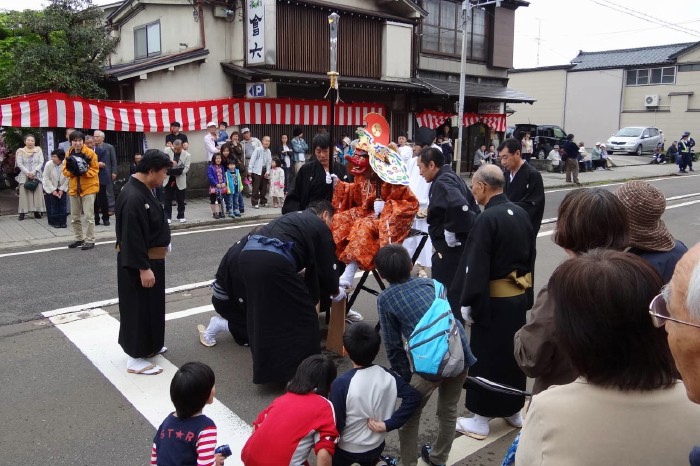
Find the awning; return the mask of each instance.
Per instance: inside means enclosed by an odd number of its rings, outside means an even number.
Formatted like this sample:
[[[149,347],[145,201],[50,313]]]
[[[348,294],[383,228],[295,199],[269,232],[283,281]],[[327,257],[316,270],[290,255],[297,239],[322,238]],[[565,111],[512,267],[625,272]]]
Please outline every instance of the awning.
[[[305,85],[317,85],[328,84],[329,80],[328,75],[324,74],[297,72],[264,68],[244,67],[228,62],[222,62],[221,66],[226,73],[247,81],[269,80],[275,82]],[[370,90],[381,90],[411,91],[419,93],[427,93],[430,89],[425,85],[407,81],[389,81],[378,79],[342,76],[338,78],[341,91],[343,87],[360,88]]]
[[[256,99],[226,98],[210,100],[178,102],[130,102],[86,99],[55,92],[47,92],[0,99],[0,126],[25,127],[70,127],[133,132],[167,132],[171,121],[180,121],[184,131],[205,130],[208,121],[226,121],[231,125],[256,124],[314,125],[326,125],[330,123],[328,102],[322,100],[280,99]],[[364,118],[367,113],[375,112],[385,116],[386,110],[385,105],[368,103],[339,103],[336,107],[335,121],[337,125],[364,126]]]
[[[532,103],[537,100],[519,91],[506,87],[486,85],[481,85],[470,83],[465,83],[465,95],[466,97],[505,102],[508,103]],[[458,97],[460,92],[459,87],[459,81],[450,81],[438,79],[426,78],[414,78],[415,83],[422,84],[428,87],[433,94],[450,96],[451,97]]]
[[[140,76],[140,75],[163,70],[203,60],[209,55],[209,50],[200,48],[180,53],[174,54],[134,63],[118,65],[104,69],[105,75],[110,79],[119,81]]]
[[[505,132],[507,128],[506,118],[506,114],[487,114],[465,113],[462,117],[462,124],[466,127],[471,126],[478,123],[482,123],[499,132]],[[426,110],[415,115],[418,126],[425,126],[434,129],[443,124],[446,119],[451,118],[458,114]]]

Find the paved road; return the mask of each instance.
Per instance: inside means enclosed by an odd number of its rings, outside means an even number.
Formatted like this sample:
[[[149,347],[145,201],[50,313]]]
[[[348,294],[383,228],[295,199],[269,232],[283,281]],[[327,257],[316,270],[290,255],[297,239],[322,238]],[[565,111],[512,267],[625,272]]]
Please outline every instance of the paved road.
[[[30,457],[33,463],[57,465],[145,465],[154,427],[169,409],[168,388],[170,377],[166,375],[149,378],[127,377],[123,368],[124,360],[114,337],[116,307],[108,302],[87,318],[55,325],[39,316],[42,312],[116,297],[114,252],[110,244],[105,244],[87,252],[62,249],[34,253],[30,250],[15,250],[26,254],[8,256],[0,253],[0,275],[6,280],[2,285],[3,311],[0,315],[0,373],[4,374],[0,409],[6,422],[12,426],[3,437],[3,455],[7,464],[25,462]],[[248,350],[237,346],[229,336],[222,336],[215,348],[204,348],[197,341],[196,324],[206,322],[212,313],[202,306],[209,304],[209,292],[205,287],[169,293],[166,343],[170,349],[161,363],[172,368],[190,360],[202,360],[211,365],[217,374],[217,396],[221,404],[212,408],[211,414],[219,417],[228,437],[221,436],[220,442],[240,443],[249,423],[281,390],[251,385],[251,363]],[[210,280],[227,246],[246,233],[250,227],[190,230],[173,238],[174,252],[169,256],[167,287],[176,287]],[[694,177],[654,182],[671,199],[664,220],[677,237],[690,246],[700,240],[697,225],[700,220],[700,193]],[[515,433],[499,421],[493,421],[491,431],[504,436],[493,435],[484,443],[458,436],[450,464],[497,465]],[[542,228],[538,241],[537,286],[541,285],[566,255],[551,242],[552,223]],[[377,321],[375,301],[364,293],[355,306],[370,323]],[[432,402],[425,411],[420,440],[429,442],[437,427],[429,414],[436,412]],[[564,190],[547,193],[546,218],[554,217]],[[387,442],[388,452],[396,452],[398,441],[396,433],[391,433]],[[386,355],[382,351],[377,362],[386,364]],[[348,361],[341,361],[341,371],[348,367]]]

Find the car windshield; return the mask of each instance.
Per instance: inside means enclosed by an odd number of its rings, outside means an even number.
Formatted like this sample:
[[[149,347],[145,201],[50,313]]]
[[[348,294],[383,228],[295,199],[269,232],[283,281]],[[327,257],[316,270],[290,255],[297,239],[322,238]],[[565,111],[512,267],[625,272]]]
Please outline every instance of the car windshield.
[[[614,136],[621,137],[639,137],[643,130],[644,129],[640,128],[629,127],[627,128],[623,128],[618,131]]]

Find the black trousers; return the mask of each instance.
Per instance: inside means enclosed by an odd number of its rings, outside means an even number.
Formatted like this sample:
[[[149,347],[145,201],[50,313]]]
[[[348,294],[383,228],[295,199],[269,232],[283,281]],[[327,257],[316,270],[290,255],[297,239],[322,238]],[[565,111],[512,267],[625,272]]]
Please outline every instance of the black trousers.
[[[237,296],[225,301],[212,296],[212,303],[216,312],[222,317],[228,321],[228,328],[237,344],[242,345],[248,344],[247,319],[246,309],[240,305]]]
[[[266,196],[268,191],[269,180],[262,175],[258,175],[254,173],[251,174],[252,178],[252,205],[255,206],[259,203],[263,205],[267,204],[267,200]]]
[[[444,241],[432,242],[435,249],[431,259],[432,262],[431,271],[432,278],[442,283],[447,291],[447,298],[454,315],[460,322],[464,322],[461,315],[461,307],[459,302],[461,297],[461,288],[464,282],[464,273],[460,274],[460,280],[453,286],[458,270],[464,247],[464,243],[460,246],[452,248],[446,245]]]
[[[165,188],[165,200],[164,207],[167,220],[172,218],[172,200],[175,199],[177,203],[177,219],[185,218],[184,211],[185,213],[185,190],[178,189],[177,186],[171,186],[168,184]]]
[[[109,222],[109,208],[107,194],[107,185],[100,184],[100,188],[95,200],[94,206],[95,222],[97,223],[100,218],[100,213],[103,222]]]

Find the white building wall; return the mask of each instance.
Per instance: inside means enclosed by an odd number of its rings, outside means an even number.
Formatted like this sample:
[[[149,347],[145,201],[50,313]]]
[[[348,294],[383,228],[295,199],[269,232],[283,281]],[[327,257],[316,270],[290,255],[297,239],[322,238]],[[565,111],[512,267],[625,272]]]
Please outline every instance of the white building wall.
[[[624,79],[624,71],[619,70],[601,70],[574,72],[568,72],[564,117],[564,127],[566,131],[575,135],[576,142],[584,142],[587,148],[594,146],[595,142],[607,140],[609,136],[618,130],[620,126],[620,115],[621,95]]]
[[[382,35],[382,79],[397,81],[411,81],[412,45],[413,26],[409,24],[405,24],[390,22],[386,22],[383,28]]]
[[[657,127],[665,134],[667,141],[666,147],[674,140],[679,140],[684,131],[690,131],[696,140],[700,140],[700,71],[689,71],[685,72],[677,72],[675,85],[625,86],[620,126],[641,126],[652,125]],[[700,49],[690,51],[687,55],[679,57],[678,64],[700,62]],[[655,108],[648,108],[643,105],[646,95],[660,95],[659,106]]]
[[[566,70],[545,70],[543,71],[534,71],[510,74],[508,86],[524,93],[536,99],[534,104],[521,103],[517,104],[508,104],[515,112],[508,120],[509,125],[526,123],[539,124],[550,124],[564,126],[564,103],[566,92]]]
[[[172,71],[165,70],[148,73],[136,81],[134,87],[135,101],[184,101],[214,99],[231,96],[231,80],[223,71],[220,63],[229,59],[243,64],[243,24],[239,17],[231,22],[213,15],[213,8],[205,5],[203,18],[205,29],[205,45],[210,53],[204,60],[178,66]],[[182,8],[169,5],[157,5],[147,4],[145,9],[122,26],[122,37],[130,37],[130,44],[120,44],[119,56],[129,63],[133,63],[133,28],[150,22],[157,18],[161,18],[161,45],[164,55],[167,55],[201,47],[199,24],[193,21],[192,8]],[[189,139],[193,163],[206,161],[203,139],[205,131],[190,132],[182,129]],[[149,148],[162,148],[166,133],[146,133]],[[187,50],[179,46],[180,42],[188,44]]]

